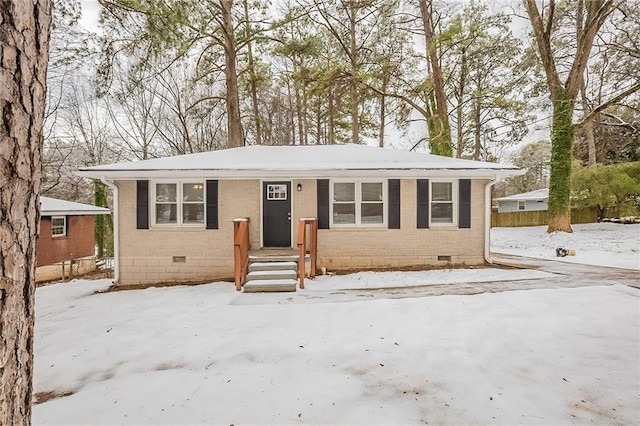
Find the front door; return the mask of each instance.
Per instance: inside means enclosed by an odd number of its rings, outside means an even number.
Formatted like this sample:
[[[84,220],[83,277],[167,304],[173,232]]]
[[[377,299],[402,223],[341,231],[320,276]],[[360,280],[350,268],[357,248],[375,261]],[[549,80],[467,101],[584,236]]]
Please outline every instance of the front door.
[[[264,247],[291,247],[291,182],[281,182],[263,182],[263,243]]]

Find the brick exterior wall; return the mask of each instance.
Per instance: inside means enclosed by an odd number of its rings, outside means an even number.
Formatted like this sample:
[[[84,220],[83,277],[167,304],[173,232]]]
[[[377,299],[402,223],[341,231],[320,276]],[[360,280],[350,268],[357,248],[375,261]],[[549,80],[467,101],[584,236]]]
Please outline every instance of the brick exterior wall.
[[[334,228],[327,230],[319,230],[318,239],[318,266],[326,266],[328,270],[335,270],[359,268],[375,268],[429,265],[447,265],[447,261],[439,261],[437,256],[451,256],[451,264],[479,265],[484,263],[484,185],[486,181],[473,180],[471,191],[471,229],[460,229],[454,226],[435,226],[425,229],[417,229],[417,201],[416,197],[417,183],[415,179],[402,179],[401,184],[401,229],[371,228]]]
[[[260,236],[260,184],[259,180],[227,181],[221,180],[218,184],[219,201],[218,205],[219,229],[205,229],[204,225],[184,226],[154,226],[150,220],[150,229],[136,229],[136,181],[117,181],[119,196],[120,279],[118,285],[144,284],[149,283],[203,281],[212,279],[233,277],[233,218],[250,217],[250,241],[254,247],[259,246]],[[184,257],[184,262],[175,262],[173,257]],[[150,198],[149,209],[153,212],[154,206]]]
[[[36,248],[37,266],[49,265],[60,262],[64,260],[76,259],[95,255],[94,216],[90,215],[84,216],[66,216],[67,222],[67,235],[54,237],[52,236],[50,216],[42,216],[40,226],[40,232]]]
[[[250,241],[253,250],[259,248],[261,240],[261,181],[254,180],[219,180],[219,230],[208,230],[203,226],[154,226],[150,220],[150,230],[136,230],[136,181],[117,181],[119,196],[120,279],[117,284],[122,286],[166,282],[206,281],[233,277],[233,218],[250,217]],[[437,256],[450,256],[453,264],[479,265],[484,263],[484,187],[487,181],[473,179],[471,191],[471,229],[465,229],[449,226],[432,227],[428,229],[417,229],[416,179],[402,179],[401,184],[401,229],[371,228],[336,228],[318,231],[318,267],[325,266],[329,270],[394,267],[422,265],[446,265],[447,261],[439,261]],[[316,179],[293,179],[292,184],[292,246],[296,242],[298,218],[317,216]],[[299,182],[303,186],[301,191],[295,190]],[[151,199],[148,208],[153,211],[153,204]],[[184,258],[184,262],[176,261],[175,257]]]

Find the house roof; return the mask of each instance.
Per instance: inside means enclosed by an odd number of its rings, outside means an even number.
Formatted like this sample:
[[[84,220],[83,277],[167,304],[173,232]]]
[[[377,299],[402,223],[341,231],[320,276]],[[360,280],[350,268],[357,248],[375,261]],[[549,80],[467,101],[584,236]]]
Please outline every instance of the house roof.
[[[84,177],[117,179],[201,177],[234,178],[286,177],[386,176],[446,176],[500,178],[524,173],[515,166],[459,159],[428,154],[352,144],[339,145],[279,146],[251,146],[162,158],[82,168],[76,173]]]
[[[74,202],[41,196],[40,198],[41,206],[41,216],[72,215],[97,215],[110,214],[110,210],[106,208],[100,207]]]
[[[506,197],[497,198],[496,201],[500,202],[501,201],[512,201],[535,200],[541,200],[548,199],[549,193],[549,188],[541,189],[523,193],[513,195]]]

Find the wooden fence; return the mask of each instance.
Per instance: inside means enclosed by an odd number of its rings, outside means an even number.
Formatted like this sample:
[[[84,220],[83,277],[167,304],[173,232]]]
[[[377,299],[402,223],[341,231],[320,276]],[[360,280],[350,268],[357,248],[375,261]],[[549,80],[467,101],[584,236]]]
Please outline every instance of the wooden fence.
[[[525,211],[498,213],[497,211],[492,211],[491,218],[491,227],[514,227],[535,226],[546,225],[548,222],[548,215],[546,210],[544,211]],[[583,208],[573,208],[571,211],[571,224],[592,223],[597,222],[597,207],[585,207]]]

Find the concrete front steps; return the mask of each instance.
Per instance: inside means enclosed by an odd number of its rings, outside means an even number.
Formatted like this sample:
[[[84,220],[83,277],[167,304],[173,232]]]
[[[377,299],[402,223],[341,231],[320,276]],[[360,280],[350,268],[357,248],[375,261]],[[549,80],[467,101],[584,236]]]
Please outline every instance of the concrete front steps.
[[[295,292],[298,284],[298,270],[297,257],[293,256],[249,256],[249,272],[247,276],[247,281],[244,285],[244,292],[248,293],[253,292]]]

